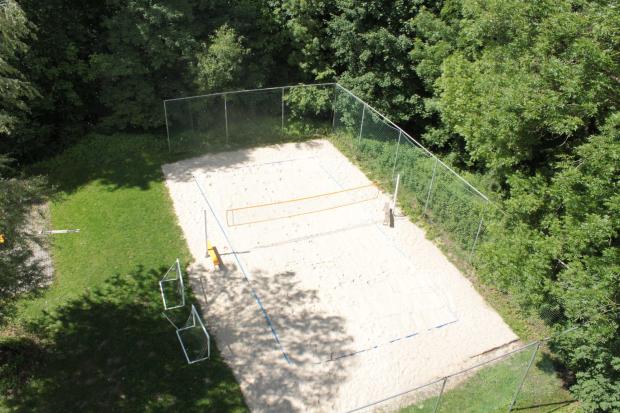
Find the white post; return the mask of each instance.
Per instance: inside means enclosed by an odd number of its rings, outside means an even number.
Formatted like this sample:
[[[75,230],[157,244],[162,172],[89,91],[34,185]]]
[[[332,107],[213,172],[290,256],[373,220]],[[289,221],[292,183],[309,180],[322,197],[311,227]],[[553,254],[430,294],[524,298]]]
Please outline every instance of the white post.
[[[228,144],[229,136],[228,125],[227,106],[227,97],[228,96],[224,95],[224,100],[225,118],[225,126],[226,140],[226,144]]]
[[[392,176],[392,179],[394,179],[395,171],[399,149],[400,144],[402,135],[402,130],[399,129],[399,133],[397,145],[394,160]]]
[[[205,251],[206,253],[205,257],[207,257],[209,256],[208,251],[208,241],[207,222],[207,211],[203,209],[204,228],[205,246]]]
[[[393,196],[392,205],[392,211],[396,210],[395,209],[396,204],[397,200],[397,196],[399,187],[400,179],[400,174],[398,174],[396,178],[396,183],[394,192]]]

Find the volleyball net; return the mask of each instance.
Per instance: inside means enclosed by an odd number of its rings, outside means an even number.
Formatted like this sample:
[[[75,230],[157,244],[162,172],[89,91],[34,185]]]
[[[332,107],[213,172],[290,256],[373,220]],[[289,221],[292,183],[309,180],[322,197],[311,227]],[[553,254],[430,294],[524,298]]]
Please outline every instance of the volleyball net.
[[[259,223],[288,218],[296,217],[340,208],[372,200],[378,198],[379,194],[378,188],[372,184],[345,189],[333,192],[325,193],[304,197],[268,203],[252,205],[229,209],[226,212],[226,221],[228,226],[236,226]]]

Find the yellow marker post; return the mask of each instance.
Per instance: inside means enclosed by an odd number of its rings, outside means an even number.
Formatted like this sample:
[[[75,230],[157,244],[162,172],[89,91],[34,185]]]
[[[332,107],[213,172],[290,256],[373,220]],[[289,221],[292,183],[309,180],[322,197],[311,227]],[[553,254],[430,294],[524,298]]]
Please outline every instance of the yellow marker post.
[[[208,254],[213,262],[214,265],[218,267],[220,266],[220,260],[219,255],[215,246],[212,246],[208,240],[207,243]]]

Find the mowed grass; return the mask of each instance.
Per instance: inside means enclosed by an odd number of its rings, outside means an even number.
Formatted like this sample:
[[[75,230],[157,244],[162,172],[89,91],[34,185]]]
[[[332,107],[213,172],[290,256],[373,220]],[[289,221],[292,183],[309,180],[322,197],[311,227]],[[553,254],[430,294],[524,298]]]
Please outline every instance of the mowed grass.
[[[80,234],[54,235],[52,251],[56,270],[54,283],[34,296],[26,297],[18,304],[16,313],[0,334],[0,411],[182,411],[239,412],[247,410],[237,383],[212,342],[212,360],[187,366],[173,327],[161,316],[162,306],[157,281],[178,256],[182,263],[188,263],[190,255],[175,217],[159,166],[170,159],[161,140],[151,135],[91,136],[61,155],[37,167],[37,172],[46,174],[59,191],[51,206],[53,229],[80,228]]]

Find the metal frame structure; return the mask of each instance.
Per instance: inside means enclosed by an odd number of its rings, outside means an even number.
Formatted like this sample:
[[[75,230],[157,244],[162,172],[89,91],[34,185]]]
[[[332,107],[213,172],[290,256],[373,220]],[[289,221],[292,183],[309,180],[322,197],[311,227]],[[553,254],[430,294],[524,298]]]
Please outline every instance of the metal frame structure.
[[[168,270],[160,280],[159,285],[162,299],[165,310],[168,310],[178,308],[185,306],[185,291],[182,273],[178,257],[175,262]],[[174,282],[178,282],[178,287],[179,293],[181,297],[181,304],[179,305],[168,306],[168,302],[167,302],[163,287],[165,283],[171,283]],[[176,276],[175,278],[168,278],[169,275],[174,268]]]
[[[178,328],[176,330],[176,334],[188,364],[193,364],[210,358],[210,336],[203,322],[194,305],[191,305],[190,315],[184,327]],[[182,337],[182,332],[192,329],[198,327],[200,328],[204,334],[206,338],[207,347],[206,356],[197,358],[192,360],[188,354],[184,343]]]

